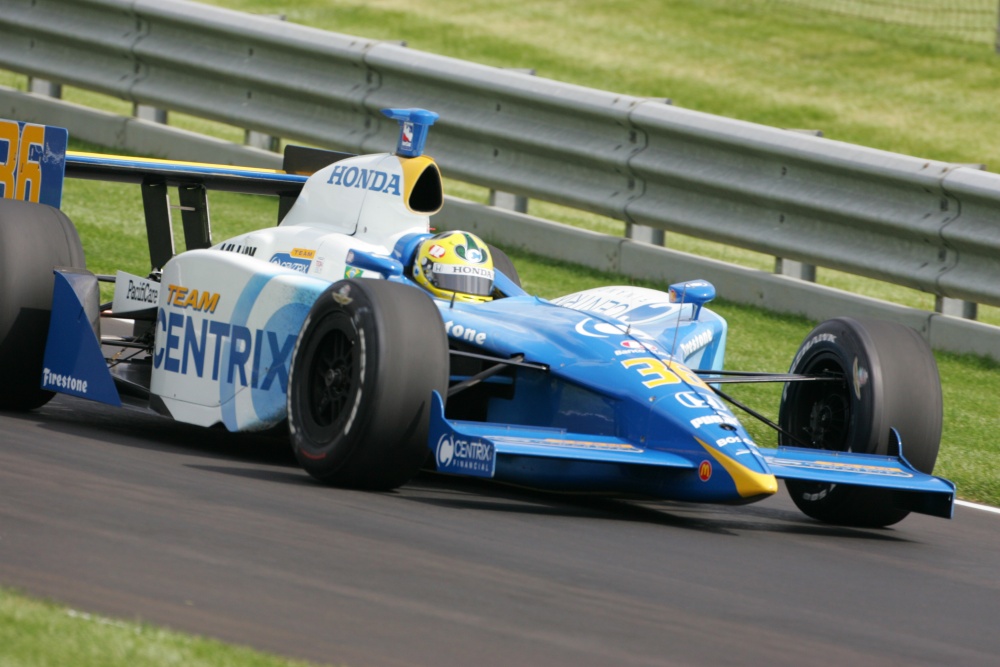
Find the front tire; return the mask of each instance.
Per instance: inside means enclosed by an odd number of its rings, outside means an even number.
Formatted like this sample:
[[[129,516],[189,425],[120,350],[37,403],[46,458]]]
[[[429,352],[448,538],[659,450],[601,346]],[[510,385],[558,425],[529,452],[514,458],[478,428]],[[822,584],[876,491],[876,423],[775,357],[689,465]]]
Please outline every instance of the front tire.
[[[53,268],[57,266],[85,268],[85,258],[79,237],[71,221],[59,210],[47,205],[0,198],[0,379],[0,408],[27,411],[44,405],[55,394],[41,388],[43,360],[49,325],[54,281]]]
[[[313,477],[325,483],[376,490],[394,489],[415,475],[426,458],[432,390],[447,395],[449,366],[447,341],[438,308],[427,294],[415,287],[374,279],[337,281],[320,296],[307,317],[293,354],[288,391],[288,415],[293,449],[301,466]]]
[[[817,449],[891,455],[891,429],[895,428],[901,436],[904,456],[915,468],[930,475],[934,469],[942,431],[942,398],[939,376],[933,355],[925,340],[910,327],[874,319],[845,317],[822,322],[806,337],[791,366],[790,373],[815,375],[830,374],[842,376],[843,382],[807,382],[786,384],[779,411],[779,426]],[[910,512],[893,506],[890,490],[789,480],[786,485],[797,507],[810,517],[829,523],[862,527],[884,527],[900,521]],[[781,445],[798,446],[796,442],[782,435]]]

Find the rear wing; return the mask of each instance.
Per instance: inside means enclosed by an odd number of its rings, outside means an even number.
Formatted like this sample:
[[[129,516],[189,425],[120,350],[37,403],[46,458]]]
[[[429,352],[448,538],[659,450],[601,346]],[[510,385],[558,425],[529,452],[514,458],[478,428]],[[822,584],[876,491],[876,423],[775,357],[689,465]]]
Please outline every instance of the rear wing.
[[[207,193],[209,189],[231,192],[277,196],[293,204],[307,177],[281,171],[210,164],[69,152],[66,161],[66,177],[137,184],[141,189],[152,270],[161,269],[175,254],[169,187],[177,188],[186,249],[210,248],[212,243]]]
[[[213,164],[71,152],[67,152],[65,173],[67,177],[136,184],[141,187],[152,270],[160,269],[175,255],[171,210],[168,188],[177,188],[186,249],[210,248],[212,244],[207,191],[212,190],[279,197],[278,223],[282,220],[295,201],[309,175],[327,165],[351,156],[350,154],[289,145],[285,150],[282,170],[232,166]]]
[[[0,198],[13,198],[60,207],[64,177],[137,184],[141,187],[152,270],[161,269],[175,253],[171,209],[180,208],[186,249],[209,248],[212,244],[207,194],[208,190],[275,196],[279,197],[278,223],[294,203],[309,175],[332,163],[351,156],[351,154],[297,146],[286,146],[282,170],[268,169],[67,151],[69,133],[63,128],[0,119]],[[178,190],[179,206],[171,206],[168,191],[172,187]]]

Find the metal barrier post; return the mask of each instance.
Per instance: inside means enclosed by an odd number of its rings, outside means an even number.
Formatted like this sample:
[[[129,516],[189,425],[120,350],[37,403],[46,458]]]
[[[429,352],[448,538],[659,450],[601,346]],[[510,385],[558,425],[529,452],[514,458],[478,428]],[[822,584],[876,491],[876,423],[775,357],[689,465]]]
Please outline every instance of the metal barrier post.
[[[526,196],[490,189],[488,202],[490,206],[525,214],[528,212],[528,199]],[[533,68],[503,68],[511,71],[523,73],[532,76],[536,76],[536,70]]]
[[[520,213],[527,213],[528,207],[528,198],[524,196],[506,192],[494,190],[490,190],[489,197],[489,205],[495,207],[513,211]]]
[[[277,153],[281,153],[281,139],[277,136],[253,130],[246,129],[244,133],[244,145],[255,148]],[[274,14],[272,15],[263,15],[267,18],[282,22],[286,21],[286,14]]]
[[[665,246],[665,230],[647,226],[626,223],[626,237],[634,241],[661,246]]]
[[[940,296],[935,296],[935,312],[956,317],[973,320],[977,319],[978,313],[978,304],[971,302]]]
[[[62,85],[47,80],[28,76],[28,92],[58,99],[62,99]]]
[[[244,139],[244,145],[251,147],[278,153],[280,149],[281,138],[269,134],[251,130],[245,130]]]
[[[816,282],[816,266],[814,265],[776,257],[774,273],[779,275],[783,275],[810,282]]]
[[[133,116],[138,119],[152,122],[160,124],[168,124],[168,114],[167,110],[158,108],[152,106],[139,104],[133,104]]]

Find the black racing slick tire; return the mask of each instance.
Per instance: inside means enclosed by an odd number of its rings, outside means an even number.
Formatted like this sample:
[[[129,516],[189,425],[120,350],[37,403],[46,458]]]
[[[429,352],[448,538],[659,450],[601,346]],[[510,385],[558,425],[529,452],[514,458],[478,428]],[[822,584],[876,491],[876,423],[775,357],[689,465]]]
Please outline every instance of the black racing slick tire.
[[[54,281],[53,266],[85,268],[85,258],[79,237],[71,221],[59,210],[43,204],[4,199],[0,199],[0,379],[0,409],[30,410],[44,405],[54,394],[41,388],[42,367],[50,317]]]
[[[491,244],[487,244],[490,253],[492,258],[495,270],[498,270],[506,275],[516,286],[521,287],[521,281],[515,266],[506,253],[497,247]]]
[[[374,490],[388,490],[401,485],[417,474],[428,453],[428,435],[432,390],[447,396],[449,373],[447,340],[438,308],[426,293],[411,286],[374,279],[355,279],[336,282],[318,298],[305,321],[293,355],[288,390],[288,418],[293,449],[300,464],[311,476],[325,483]]]
[[[801,446],[802,442],[819,449],[883,455],[897,454],[891,428],[900,434],[903,456],[918,470],[931,474],[936,461],[942,430],[942,395],[937,366],[927,342],[915,331],[903,325],[874,319],[845,317],[822,322],[807,336],[791,364],[791,373],[814,375],[830,374],[842,377],[842,382],[802,382],[786,384],[779,411],[779,425],[799,440],[781,436],[782,445]],[[787,487],[795,503],[806,515],[828,523],[860,527],[884,527],[901,521],[910,511],[893,505],[892,491],[855,486],[788,480]]]

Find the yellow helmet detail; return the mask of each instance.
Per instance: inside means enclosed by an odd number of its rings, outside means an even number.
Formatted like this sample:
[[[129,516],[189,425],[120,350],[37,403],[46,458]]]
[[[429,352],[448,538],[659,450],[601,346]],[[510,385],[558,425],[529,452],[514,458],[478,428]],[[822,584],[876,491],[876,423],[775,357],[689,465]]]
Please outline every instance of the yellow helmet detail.
[[[492,257],[485,242],[473,234],[455,231],[442,233],[426,240],[418,247],[413,266],[413,276],[416,282],[437,297],[469,302],[482,302],[491,300],[494,282],[494,267]]]

